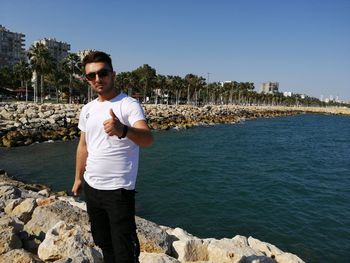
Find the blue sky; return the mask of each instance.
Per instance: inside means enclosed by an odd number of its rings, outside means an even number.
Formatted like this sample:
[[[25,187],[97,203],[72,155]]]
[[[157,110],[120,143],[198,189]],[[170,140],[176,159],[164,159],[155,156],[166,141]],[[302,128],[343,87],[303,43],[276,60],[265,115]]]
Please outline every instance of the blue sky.
[[[172,0],[137,0],[111,1],[67,0],[54,1],[44,0],[0,0],[0,23],[11,31],[25,33],[27,49],[36,39],[52,37],[71,44],[71,52],[87,49],[103,50],[111,54],[116,71],[131,71],[144,64],[148,64],[157,70],[157,74],[186,76],[189,72],[207,78],[209,73],[209,82],[231,80],[255,82],[255,90],[260,91],[261,83],[267,81],[280,81],[280,90],[302,93],[319,98],[333,96],[350,101],[350,0]]]

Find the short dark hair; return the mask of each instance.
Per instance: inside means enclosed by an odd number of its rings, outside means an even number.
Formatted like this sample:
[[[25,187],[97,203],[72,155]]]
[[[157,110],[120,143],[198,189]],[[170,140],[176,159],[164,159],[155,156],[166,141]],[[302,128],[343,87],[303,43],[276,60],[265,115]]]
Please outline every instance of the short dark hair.
[[[112,71],[113,71],[112,61],[110,55],[106,54],[105,52],[99,51],[91,51],[83,58],[82,63],[83,69],[85,69],[86,64],[96,62],[103,62],[109,65]]]

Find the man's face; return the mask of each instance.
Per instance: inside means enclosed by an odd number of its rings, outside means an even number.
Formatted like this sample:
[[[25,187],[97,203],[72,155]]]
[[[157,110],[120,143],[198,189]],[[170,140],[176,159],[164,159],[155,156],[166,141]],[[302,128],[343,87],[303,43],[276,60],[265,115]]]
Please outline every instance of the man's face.
[[[103,62],[92,62],[94,63],[90,63],[86,64],[85,69],[85,75],[88,82],[98,95],[102,95],[109,94],[114,88],[114,83],[115,74],[107,64]]]

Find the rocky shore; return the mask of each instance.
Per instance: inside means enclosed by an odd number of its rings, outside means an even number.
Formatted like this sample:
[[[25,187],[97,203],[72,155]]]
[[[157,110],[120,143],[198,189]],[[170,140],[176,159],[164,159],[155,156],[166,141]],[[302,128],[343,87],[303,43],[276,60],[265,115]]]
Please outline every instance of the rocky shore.
[[[77,127],[79,115],[82,105],[68,104],[44,104],[22,103],[0,103],[0,147],[10,147],[27,145],[37,142],[61,140],[70,140],[79,136],[79,131]],[[236,123],[246,119],[261,118],[293,115],[303,113],[334,114],[350,115],[350,108],[320,108],[284,107],[276,106],[272,107],[262,106],[211,105],[200,107],[188,105],[182,105],[178,106],[170,105],[143,105],[148,120],[149,126],[153,129],[165,130],[172,129],[185,129],[200,125],[211,125],[227,123]]]
[[[68,263],[81,263],[86,262],[99,263],[103,262],[100,249],[94,245],[89,226],[85,203],[68,196],[63,192],[52,192],[48,187],[38,184],[26,184],[9,177],[4,171],[0,171],[0,263],[38,263],[43,262]],[[252,237],[246,237],[237,235],[232,238],[215,239],[211,238],[201,239],[190,234],[180,228],[172,228],[158,225],[140,217],[136,217],[138,235],[141,247],[140,263],[254,263],[300,263],[304,261],[294,254],[284,252],[274,245],[261,241]]]

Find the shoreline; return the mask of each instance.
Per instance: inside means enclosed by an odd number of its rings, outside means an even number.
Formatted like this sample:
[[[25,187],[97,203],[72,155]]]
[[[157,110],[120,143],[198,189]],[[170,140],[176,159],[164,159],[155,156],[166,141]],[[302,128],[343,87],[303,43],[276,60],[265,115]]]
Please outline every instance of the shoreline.
[[[68,262],[86,262],[103,263],[101,251],[93,242],[87,216],[85,203],[68,196],[63,192],[52,192],[47,186],[39,184],[27,184],[8,176],[6,172],[0,169],[0,226],[1,230],[0,255],[0,262],[55,262],[59,263]],[[141,248],[140,263],[222,263],[226,262],[243,263],[263,262],[268,263],[303,263],[304,261],[294,254],[282,251],[274,245],[254,238],[237,235],[232,238],[223,238],[219,240],[212,238],[198,238],[180,228],[172,228],[160,225],[136,216],[137,231]]]
[[[40,142],[61,140],[63,141],[75,139],[79,136],[79,129],[77,128],[80,111],[83,105],[71,104],[54,104],[48,103],[40,104],[17,102],[15,103],[0,103],[0,147],[12,147],[29,145],[36,142]],[[203,126],[221,124],[232,124],[237,123],[243,120],[287,116],[295,115],[305,113],[320,114],[341,115],[350,116],[350,108],[341,108],[331,107],[327,108],[315,107],[297,107],[275,106],[251,106],[229,105],[208,105],[202,106],[182,105],[144,104],[143,107],[150,128],[154,130],[187,129],[197,126]]]

